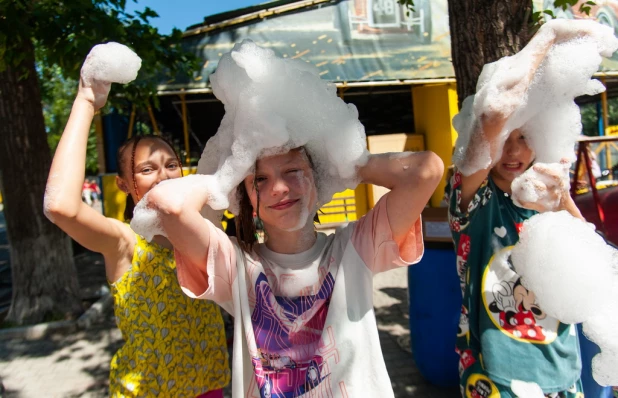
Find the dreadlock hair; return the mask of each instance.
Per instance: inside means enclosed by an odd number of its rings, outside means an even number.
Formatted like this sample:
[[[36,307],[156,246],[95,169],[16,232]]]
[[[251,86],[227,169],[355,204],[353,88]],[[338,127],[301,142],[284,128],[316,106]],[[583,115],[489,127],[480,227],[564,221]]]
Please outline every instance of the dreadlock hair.
[[[179,164],[181,172],[181,176],[184,176],[182,164],[179,156],[171,142],[163,136],[153,135],[144,136],[142,135],[135,135],[123,143],[119,148],[117,152],[117,169],[119,177],[126,179],[127,177],[125,172],[127,160],[126,158],[126,153],[130,147],[131,148],[130,167],[131,179],[138,201],[141,197],[139,191],[138,192],[135,176],[135,155],[136,149],[140,141],[143,139],[159,140],[165,143],[173,152]],[[135,203],[130,193],[127,193],[126,202],[124,213],[124,217],[125,221],[129,221],[132,219]]]
[[[237,240],[242,250],[249,253],[252,249],[254,244],[258,243],[256,221],[253,216],[254,211],[244,181],[237,186],[236,197],[239,198],[239,214],[235,217],[236,233]],[[298,151],[305,154],[313,172],[314,170],[314,165],[311,157],[304,147],[290,149],[290,151]],[[260,194],[254,178],[254,184],[253,188],[257,194],[257,209],[255,209],[259,221],[259,212]],[[317,211],[312,219],[316,223],[320,223]],[[253,170],[257,170],[257,160],[255,165]]]

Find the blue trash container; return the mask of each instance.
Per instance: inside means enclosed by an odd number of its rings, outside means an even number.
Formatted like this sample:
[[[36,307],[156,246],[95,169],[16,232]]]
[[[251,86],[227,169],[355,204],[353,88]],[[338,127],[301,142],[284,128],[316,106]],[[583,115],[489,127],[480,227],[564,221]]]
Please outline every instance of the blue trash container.
[[[459,358],[455,351],[455,345],[462,299],[461,290],[456,270],[456,256],[451,244],[440,248],[429,248],[427,244],[423,258],[419,263],[408,268],[409,317],[411,337],[411,345],[413,357],[420,372],[429,382],[435,385],[445,387],[457,386],[459,382],[458,367]]]
[[[582,366],[582,371],[581,378],[585,397],[604,398],[613,398],[612,387],[603,387],[596,383],[592,375],[591,363],[592,359],[600,350],[597,345],[586,338],[583,333],[581,323],[578,327]]]

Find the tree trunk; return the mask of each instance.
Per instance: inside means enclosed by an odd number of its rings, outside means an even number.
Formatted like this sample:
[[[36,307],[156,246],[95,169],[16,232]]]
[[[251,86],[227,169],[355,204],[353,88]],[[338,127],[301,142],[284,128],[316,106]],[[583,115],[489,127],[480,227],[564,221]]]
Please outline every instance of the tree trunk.
[[[497,60],[505,56],[515,54],[523,48],[531,36],[532,18],[532,0],[448,0],[448,8],[452,51],[452,61],[456,76],[459,107],[466,97],[476,92],[476,83],[484,65]]]
[[[4,208],[10,251],[13,284],[12,301],[7,320],[18,325],[35,323],[61,318],[73,318],[82,311],[79,294],[79,290],[70,239],[43,215],[43,200],[47,174],[51,163],[51,156],[47,142],[39,87],[34,65],[34,47],[29,39],[22,37],[21,53],[26,56],[20,66],[9,65],[0,75],[0,170],[3,189]]]

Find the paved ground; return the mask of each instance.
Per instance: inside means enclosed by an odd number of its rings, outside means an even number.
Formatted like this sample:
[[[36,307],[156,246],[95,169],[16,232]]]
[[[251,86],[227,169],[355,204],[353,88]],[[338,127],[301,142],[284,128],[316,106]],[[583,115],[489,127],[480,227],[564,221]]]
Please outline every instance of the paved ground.
[[[121,336],[110,313],[98,324],[88,330],[66,335],[56,335],[40,341],[6,340],[0,342],[0,374],[6,389],[5,398],[56,397],[107,397],[107,381],[111,356],[122,344]],[[374,283],[374,297],[382,347],[396,397],[450,398],[459,396],[457,389],[440,389],[427,384],[423,379],[414,365],[409,348],[407,289],[407,269],[399,269],[376,276]],[[84,295],[92,295],[105,279],[102,262],[100,256],[84,253],[76,258]],[[231,396],[227,390],[226,396]]]

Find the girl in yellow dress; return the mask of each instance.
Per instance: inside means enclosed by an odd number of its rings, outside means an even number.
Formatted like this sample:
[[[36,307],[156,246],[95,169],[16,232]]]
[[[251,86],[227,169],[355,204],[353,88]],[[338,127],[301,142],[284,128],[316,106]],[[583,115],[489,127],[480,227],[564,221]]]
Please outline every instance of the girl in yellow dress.
[[[65,130],[55,153],[47,184],[45,211],[49,219],[83,246],[104,256],[106,273],[115,301],[115,313],[126,344],[112,358],[110,377],[110,396],[115,397],[163,396],[168,397],[223,397],[222,388],[229,383],[230,375],[224,328],[219,308],[213,302],[190,299],[182,293],[177,279],[173,248],[166,238],[157,235],[150,244],[133,232],[126,223],[105,217],[81,201],[81,191],[84,175],[88,132],[95,112],[105,104],[111,85],[105,82],[95,82],[88,87],[82,80]],[[161,181],[182,176],[181,162],[172,147],[162,137],[133,137],[118,150],[118,187],[127,194],[127,207],[124,218],[131,219],[133,204]]]

